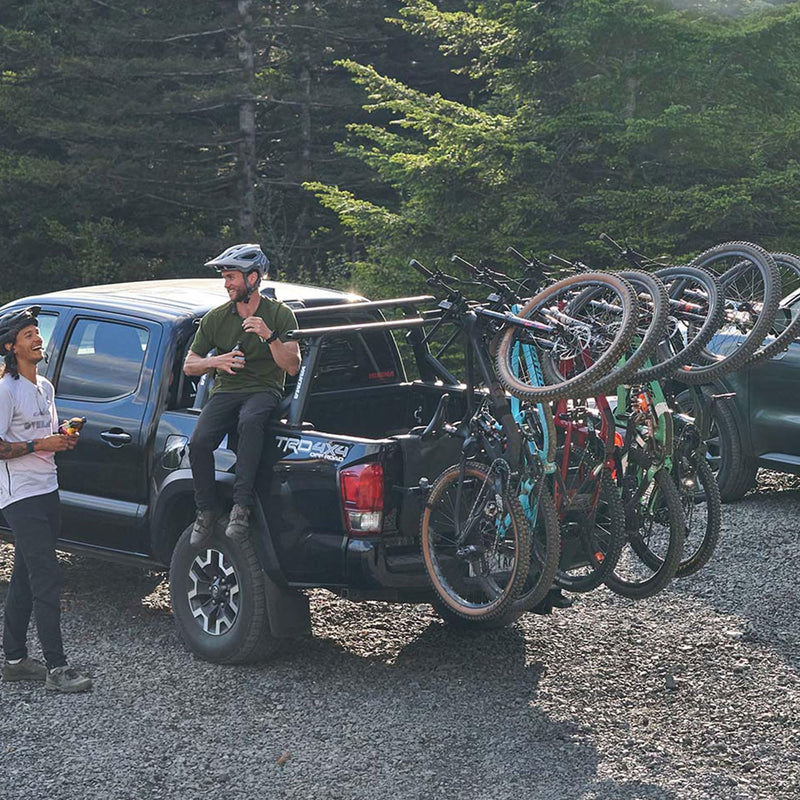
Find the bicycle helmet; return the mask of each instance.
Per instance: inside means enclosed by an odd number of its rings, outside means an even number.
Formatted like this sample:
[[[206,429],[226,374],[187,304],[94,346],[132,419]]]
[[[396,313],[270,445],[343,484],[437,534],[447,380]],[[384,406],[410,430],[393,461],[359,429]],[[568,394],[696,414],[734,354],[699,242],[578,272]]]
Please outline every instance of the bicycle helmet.
[[[9,343],[13,344],[19,331],[30,325],[38,325],[38,316],[41,310],[40,306],[31,306],[24,309],[12,311],[0,317],[0,347],[4,348],[5,344]]]
[[[232,246],[225,250],[221,254],[205,263],[205,267],[213,267],[219,272],[226,270],[237,270],[247,274],[252,271],[256,271],[261,279],[266,276],[269,266],[269,260],[262,250],[259,244],[247,243]]]

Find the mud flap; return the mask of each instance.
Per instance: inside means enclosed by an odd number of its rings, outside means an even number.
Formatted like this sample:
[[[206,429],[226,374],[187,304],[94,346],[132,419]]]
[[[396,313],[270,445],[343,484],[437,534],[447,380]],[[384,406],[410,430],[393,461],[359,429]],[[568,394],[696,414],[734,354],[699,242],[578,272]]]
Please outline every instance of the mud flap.
[[[304,592],[278,585],[264,572],[263,579],[269,624],[272,635],[276,638],[295,638],[312,635],[309,600]]]
[[[260,499],[257,497],[253,518],[253,530],[257,554],[262,571],[268,619],[271,633],[275,638],[295,638],[311,635],[311,623],[309,601],[307,596],[301,591],[291,588],[287,584],[276,553],[269,528]]]

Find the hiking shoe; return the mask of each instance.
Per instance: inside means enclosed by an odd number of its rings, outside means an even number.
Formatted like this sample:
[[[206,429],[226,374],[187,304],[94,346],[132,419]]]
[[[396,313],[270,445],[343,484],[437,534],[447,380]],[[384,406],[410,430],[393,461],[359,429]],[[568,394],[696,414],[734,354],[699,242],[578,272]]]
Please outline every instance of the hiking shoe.
[[[213,534],[214,527],[217,517],[217,512],[213,510],[198,510],[195,522],[191,532],[190,541],[191,546],[196,549],[201,549],[207,545]]]
[[[26,657],[16,664],[12,664],[6,661],[3,665],[2,670],[2,680],[5,682],[22,681],[45,681],[47,674],[47,668],[41,661]]]
[[[48,671],[45,683],[45,689],[65,693],[74,693],[87,691],[92,688],[92,680],[89,676],[82,674],[73,668],[65,666],[61,666]]]
[[[225,532],[227,537],[239,542],[243,541],[247,538],[249,530],[249,526],[250,508],[239,504],[234,504],[230,514],[229,521]]]

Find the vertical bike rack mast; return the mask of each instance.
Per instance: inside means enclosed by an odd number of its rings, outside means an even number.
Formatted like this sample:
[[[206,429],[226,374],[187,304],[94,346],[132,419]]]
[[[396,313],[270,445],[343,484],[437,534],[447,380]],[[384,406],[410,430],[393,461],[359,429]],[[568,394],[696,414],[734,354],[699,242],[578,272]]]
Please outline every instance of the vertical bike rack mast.
[[[302,423],[311,389],[311,384],[319,363],[323,343],[328,336],[357,334],[369,331],[419,328],[427,322],[422,317],[415,317],[391,321],[365,322],[367,323],[291,330],[284,335],[283,339],[296,341],[305,340],[309,343],[292,396],[288,417],[289,426],[298,426]],[[352,304],[357,309],[397,306],[417,298],[404,299],[399,300]],[[331,306],[307,310],[317,312],[321,310],[341,310],[343,306]]]

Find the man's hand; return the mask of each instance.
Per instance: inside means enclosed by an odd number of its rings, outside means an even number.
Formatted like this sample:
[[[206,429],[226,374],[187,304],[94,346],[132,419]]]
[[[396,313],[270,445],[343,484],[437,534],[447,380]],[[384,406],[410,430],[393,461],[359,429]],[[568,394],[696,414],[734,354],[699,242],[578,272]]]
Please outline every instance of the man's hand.
[[[79,434],[76,433],[71,435],[59,434],[54,434],[34,441],[34,450],[39,451],[56,453],[74,449],[78,442]]]
[[[241,351],[238,350],[218,355],[213,357],[214,367],[218,370],[230,374],[234,374],[245,366],[245,357]]]
[[[267,339],[272,333],[262,318],[257,316],[252,316],[244,319],[242,325],[243,330],[247,332],[254,333],[259,336],[262,340]]]

